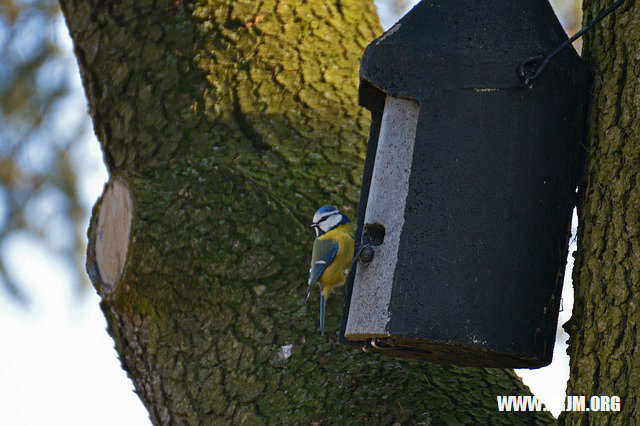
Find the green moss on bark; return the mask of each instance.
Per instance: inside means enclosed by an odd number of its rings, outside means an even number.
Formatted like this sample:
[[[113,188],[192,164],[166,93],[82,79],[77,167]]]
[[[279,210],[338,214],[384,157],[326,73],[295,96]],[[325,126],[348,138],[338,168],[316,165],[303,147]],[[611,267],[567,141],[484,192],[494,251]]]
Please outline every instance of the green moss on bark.
[[[562,424],[640,424],[640,358],[638,352],[640,337],[640,187],[640,124],[638,113],[640,105],[640,69],[637,64],[640,57],[640,7],[637,2],[627,2],[618,11],[601,22],[585,37],[583,55],[595,72],[589,124],[586,168],[581,186],[579,207],[578,249],[573,275],[575,299],[572,319],[566,327],[570,334],[571,377],[568,384],[567,395],[616,395],[621,398],[622,413],[568,413],[560,418]],[[584,0],[585,21],[591,19],[611,3],[603,0]]]

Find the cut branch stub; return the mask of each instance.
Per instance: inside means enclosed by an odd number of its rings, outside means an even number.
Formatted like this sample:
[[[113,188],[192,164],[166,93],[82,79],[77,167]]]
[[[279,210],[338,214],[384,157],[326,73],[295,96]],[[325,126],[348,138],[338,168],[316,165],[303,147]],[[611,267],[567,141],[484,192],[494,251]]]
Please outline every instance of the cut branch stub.
[[[133,212],[133,204],[130,190],[123,179],[115,178],[105,185],[104,191],[93,212],[92,222],[88,232],[89,242],[87,256],[87,270],[91,279],[100,292],[112,292],[119,282],[124,269],[127,255]]]

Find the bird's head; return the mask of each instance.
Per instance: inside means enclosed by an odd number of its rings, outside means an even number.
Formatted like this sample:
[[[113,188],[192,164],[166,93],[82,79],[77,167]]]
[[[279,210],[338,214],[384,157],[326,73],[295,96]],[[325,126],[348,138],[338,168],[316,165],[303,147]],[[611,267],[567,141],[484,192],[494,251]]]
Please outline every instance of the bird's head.
[[[313,217],[313,222],[311,226],[316,230],[316,236],[320,236],[340,225],[351,222],[349,218],[338,210],[337,208],[331,205],[325,205],[316,211]]]

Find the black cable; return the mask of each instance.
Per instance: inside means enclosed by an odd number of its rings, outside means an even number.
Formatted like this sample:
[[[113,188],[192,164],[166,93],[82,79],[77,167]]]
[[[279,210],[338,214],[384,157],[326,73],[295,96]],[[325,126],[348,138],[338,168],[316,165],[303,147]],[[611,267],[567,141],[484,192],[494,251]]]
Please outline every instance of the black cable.
[[[520,78],[524,80],[524,84],[527,85],[532,81],[539,76],[542,71],[551,59],[570,44],[592,28],[596,24],[601,20],[613,12],[624,3],[625,0],[618,0],[602,12],[591,21],[584,27],[546,56],[542,55],[533,56],[521,62],[518,66],[518,73]],[[527,72],[526,67],[538,61],[542,61],[535,72]]]

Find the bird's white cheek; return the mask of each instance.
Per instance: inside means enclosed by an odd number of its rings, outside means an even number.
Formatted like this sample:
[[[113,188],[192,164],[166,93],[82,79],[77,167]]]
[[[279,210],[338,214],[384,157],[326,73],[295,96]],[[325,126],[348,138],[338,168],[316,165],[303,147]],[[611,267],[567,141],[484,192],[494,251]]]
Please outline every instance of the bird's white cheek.
[[[339,214],[336,214],[331,216],[324,221],[320,224],[320,227],[325,233],[330,231],[331,230],[339,224],[342,218]]]

